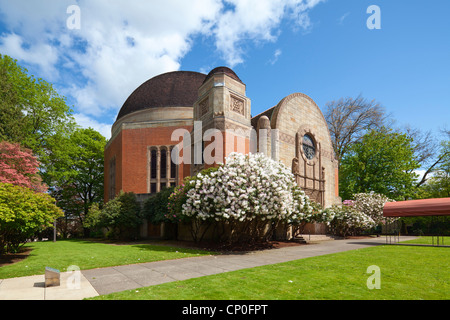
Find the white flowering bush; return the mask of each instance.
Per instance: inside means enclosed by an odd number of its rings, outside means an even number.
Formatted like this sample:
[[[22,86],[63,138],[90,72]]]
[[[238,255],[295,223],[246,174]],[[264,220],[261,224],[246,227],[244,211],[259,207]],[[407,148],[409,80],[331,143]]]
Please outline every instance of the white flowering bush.
[[[383,210],[385,203],[395,201],[390,199],[384,195],[371,192],[369,193],[359,193],[354,195],[354,200],[352,206],[357,210],[364,213],[373,219],[377,225],[386,223],[386,219],[383,215]]]
[[[294,214],[288,222],[288,226],[292,226],[292,233],[293,237],[299,236],[303,234],[305,228],[308,223],[321,223],[322,215],[320,214],[323,209],[321,205],[313,201],[310,201],[309,199],[301,189],[301,188],[296,185],[293,188],[294,202],[298,198],[297,202],[298,207]]]
[[[321,222],[327,224],[331,233],[335,235],[344,237],[348,235],[358,235],[363,231],[368,230],[376,226],[375,221],[370,217],[362,212],[359,211],[352,206],[341,206],[335,205],[322,211],[317,217],[317,222]]]
[[[245,155],[238,153],[232,153],[226,159],[225,164],[220,165],[217,169],[199,173],[196,177],[186,183],[186,200],[182,207],[182,215],[189,217],[196,221],[225,222],[232,229],[238,225],[242,226],[235,234],[246,234],[251,238],[267,238],[273,231],[273,226],[280,222],[297,223],[306,218],[312,211],[309,198],[296,185],[293,174],[286,166],[267,157],[262,154],[251,154]]]
[[[322,211],[317,215],[314,216],[315,222],[324,223],[329,227],[329,232],[337,236],[357,235],[364,231],[366,231],[385,223],[387,219],[383,217],[383,209],[386,202],[394,201],[383,195],[371,192],[369,193],[359,193],[354,195],[354,199],[350,200],[344,200],[342,206],[335,205]]]

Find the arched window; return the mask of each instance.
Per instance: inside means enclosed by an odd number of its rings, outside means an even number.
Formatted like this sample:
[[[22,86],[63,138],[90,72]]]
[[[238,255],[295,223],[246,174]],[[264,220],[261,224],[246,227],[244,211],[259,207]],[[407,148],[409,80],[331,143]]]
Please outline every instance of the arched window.
[[[312,160],[315,157],[316,153],[316,146],[313,139],[309,134],[305,134],[303,137],[303,141],[302,145],[303,149],[305,155],[308,160]]]
[[[166,179],[167,177],[167,150],[165,149],[161,149],[160,172],[160,178],[162,179]]]
[[[152,149],[154,150],[151,150],[151,164],[150,169],[151,167],[151,179],[156,179],[157,173],[157,153],[156,149]]]

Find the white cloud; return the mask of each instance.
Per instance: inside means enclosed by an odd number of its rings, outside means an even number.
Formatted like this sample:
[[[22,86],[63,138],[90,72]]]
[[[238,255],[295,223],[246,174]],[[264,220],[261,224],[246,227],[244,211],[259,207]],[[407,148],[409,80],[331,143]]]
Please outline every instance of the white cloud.
[[[83,114],[77,113],[79,114],[74,114],[74,117],[76,122],[80,127],[85,128],[91,128],[97,131],[102,134],[105,138],[110,139],[111,135],[111,127],[113,127],[109,124],[101,123],[95,120],[90,117]]]
[[[26,61],[32,64],[37,65],[42,73],[42,77],[44,77],[50,81],[55,80],[57,77],[58,72],[55,65],[58,60],[58,54],[56,49],[50,45],[45,43],[35,43],[29,46],[25,43],[21,37],[14,33],[4,36],[0,45],[0,53],[11,56],[18,60]]]
[[[276,49],[278,50],[275,50],[273,57],[269,62],[271,65],[274,65],[278,60],[282,53],[282,50],[280,49]]]
[[[158,74],[179,69],[181,60],[192,47],[194,34],[212,38],[218,51],[227,64],[232,67],[245,61],[246,46],[250,43],[275,42],[280,32],[279,28],[283,19],[290,19],[294,27],[306,29],[311,27],[308,11],[324,0],[195,0],[135,1],[132,6],[129,0],[77,0],[14,0],[0,0],[0,18],[7,29],[0,37],[0,51],[24,63],[38,66],[42,72],[39,76],[58,83],[58,87],[63,87],[63,94],[74,99],[78,120],[88,124],[89,120],[104,131],[101,119],[110,118],[112,113],[116,114],[130,93],[143,82]],[[69,30],[65,22],[70,16],[65,10],[75,3],[81,8],[81,29]],[[281,50],[274,55],[274,61],[281,55]]]
[[[203,32],[209,21],[213,21],[222,7],[221,1],[215,0],[178,1],[174,0],[156,1],[140,1],[138,5],[130,6],[129,1],[121,0],[112,1],[100,0],[93,1],[83,0],[77,1],[81,11],[81,28],[77,30],[69,30],[66,26],[66,21],[70,16],[66,11],[68,6],[74,3],[69,0],[42,0],[36,1],[14,0],[0,0],[1,19],[12,32],[0,35],[0,48],[2,52],[28,64],[39,66],[48,75],[53,75],[53,82],[58,75],[55,71],[58,64],[72,69],[60,77],[69,76],[71,70],[77,73],[78,78],[83,77],[84,81],[69,85],[72,90],[71,94],[76,100],[76,105],[83,113],[97,116],[120,107],[129,94],[140,84],[151,77],[160,73],[179,69],[181,59],[191,48],[190,35]],[[62,81],[72,79],[58,79]],[[24,44],[28,46],[26,50]]]
[[[311,28],[311,23],[307,12],[323,0],[227,0],[226,2],[233,5],[233,9],[229,9],[219,16],[218,20],[213,29],[215,36],[217,49],[223,54],[224,58],[229,64],[232,67],[244,61],[244,52],[241,45],[245,42],[251,41],[258,42],[264,41],[269,42],[275,42],[279,32],[278,28],[285,17],[293,21],[294,28],[300,28],[307,30]]]
[[[346,13],[339,18],[338,21],[339,24],[342,25],[344,21],[350,14],[350,12],[348,12]]]

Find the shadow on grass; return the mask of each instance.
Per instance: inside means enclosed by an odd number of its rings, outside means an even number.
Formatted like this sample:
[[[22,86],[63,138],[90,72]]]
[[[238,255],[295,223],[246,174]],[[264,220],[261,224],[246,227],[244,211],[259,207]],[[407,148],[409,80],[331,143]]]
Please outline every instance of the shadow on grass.
[[[219,254],[221,253],[201,249],[195,248],[182,247],[174,246],[163,245],[151,244],[130,244],[129,246],[143,250],[145,250],[157,252],[162,252],[173,253],[175,252],[193,254]]]
[[[16,263],[21,261],[25,259],[29,256],[32,255],[31,253],[33,249],[28,247],[24,247],[23,249],[22,247],[20,252],[15,254],[10,254],[0,255],[0,267]]]

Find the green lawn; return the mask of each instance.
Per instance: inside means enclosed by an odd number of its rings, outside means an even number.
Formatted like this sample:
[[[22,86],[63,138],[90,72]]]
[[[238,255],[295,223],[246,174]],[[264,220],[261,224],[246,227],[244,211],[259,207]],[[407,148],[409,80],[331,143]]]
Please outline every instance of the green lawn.
[[[101,296],[93,299],[134,300],[142,299],[179,300],[229,300],[254,300],[333,299],[355,299],[359,300],[392,299],[412,300],[421,299],[450,299],[450,253],[449,248],[402,246],[391,246],[387,245],[367,248],[334,254],[303,259],[285,263],[259,267],[164,284]],[[368,273],[367,268],[373,265],[379,266],[381,273],[381,288],[369,290],[367,286]]]
[[[27,276],[31,275],[44,274],[46,266],[54,268],[64,272],[69,266],[74,265],[78,266],[81,270],[104,267],[132,264],[197,256],[211,254],[213,253],[200,250],[165,246],[137,244],[131,245],[115,245],[79,240],[60,240],[56,242],[49,241],[45,242],[36,242],[25,245],[33,249],[28,257],[22,261],[6,266],[0,267],[0,279]]]
[[[416,239],[402,242],[402,243],[421,244],[432,245],[433,243],[433,238],[430,236],[426,236],[424,237],[420,237]],[[443,237],[439,237],[439,244],[442,245],[450,246],[450,238],[449,236],[445,236]],[[437,237],[434,237],[434,245],[437,245]],[[443,240],[443,244],[442,242]]]

